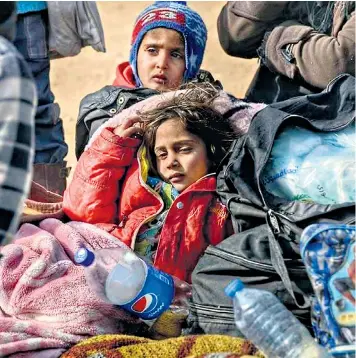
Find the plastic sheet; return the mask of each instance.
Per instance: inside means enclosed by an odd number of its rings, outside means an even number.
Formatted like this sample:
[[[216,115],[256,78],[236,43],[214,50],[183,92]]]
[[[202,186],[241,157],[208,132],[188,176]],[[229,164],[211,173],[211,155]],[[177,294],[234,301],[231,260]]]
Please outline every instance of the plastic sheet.
[[[354,122],[347,127],[337,132],[315,132],[299,127],[287,127],[279,134],[274,143],[270,157],[263,171],[261,178],[262,183],[267,191],[272,194],[290,200],[294,200],[314,202],[322,204],[336,204],[355,201],[356,155],[356,143],[355,124]]]

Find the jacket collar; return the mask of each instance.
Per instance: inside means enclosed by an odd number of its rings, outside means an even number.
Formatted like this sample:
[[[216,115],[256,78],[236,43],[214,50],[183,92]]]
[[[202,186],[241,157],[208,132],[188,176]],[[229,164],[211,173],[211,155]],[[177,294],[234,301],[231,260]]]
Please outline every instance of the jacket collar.
[[[116,77],[113,83],[114,86],[124,87],[133,88],[137,87],[134,80],[133,73],[131,66],[130,66],[129,62],[123,62],[117,66],[116,75]]]
[[[210,173],[201,178],[197,181],[191,185],[185,190],[181,193],[179,194],[181,195],[189,192],[198,191],[211,192],[215,192],[216,190],[216,183],[217,185],[216,177],[216,173]]]

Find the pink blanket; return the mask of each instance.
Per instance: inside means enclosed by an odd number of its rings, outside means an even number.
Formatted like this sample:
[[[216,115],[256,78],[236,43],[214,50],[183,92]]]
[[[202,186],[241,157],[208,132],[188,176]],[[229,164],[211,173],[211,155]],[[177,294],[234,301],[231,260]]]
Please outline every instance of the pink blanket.
[[[0,357],[6,356],[13,353],[26,352],[51,348],[67,348],[87,337],[100,334],[123,333],[127,327],[137,325],[138,321],[124,311],[99,301],[87,286],[84,275],[83,268],[74,264],[73,257],[76,250],[84,244],[89,248],[96,249],[103,247],[115,247],[123,244],[104,231],[90,224],[75,222],[64,224],[56,219],[46,219],[37,227],[31,224],[22,225],[13,243],[1,248],[0,271]],[[37,356],[35,352],[24,356]]]

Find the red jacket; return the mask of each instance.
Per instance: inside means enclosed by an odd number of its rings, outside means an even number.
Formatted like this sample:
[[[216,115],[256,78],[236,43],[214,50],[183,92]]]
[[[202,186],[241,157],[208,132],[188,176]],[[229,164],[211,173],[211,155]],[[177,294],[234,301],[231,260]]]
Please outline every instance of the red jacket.
[[[136,86],[133,74],[133,71],[129,63],[130,62],[123,62],[117,66],[116,73],[116,77],[113,83],[114,86],[122,87],[135,88]]]
[[[122,138],[114,135],[111,128],[106,128],[95,140],[89,149],[84,152],[77,164],[73,179],[64,194],[63,208],[66,214],[72,219],[97,224],[111,233],[133,249],[135,245],[136,236],[142,225],[150,220],[163,209],[163,202],[159,195],[146,185],[141,164],[135,154],[140,143],[140,139]],[[216,245],[231,233],[231,224],[226,207],[220,202],[216,193],[216,176],[211,174],[204,177],[192,185],[179,195],[170,208],[160,234],[160,238],[155,258],[154,266],[183,280],[191,282],[191,274],[200,256],[209,244]]]

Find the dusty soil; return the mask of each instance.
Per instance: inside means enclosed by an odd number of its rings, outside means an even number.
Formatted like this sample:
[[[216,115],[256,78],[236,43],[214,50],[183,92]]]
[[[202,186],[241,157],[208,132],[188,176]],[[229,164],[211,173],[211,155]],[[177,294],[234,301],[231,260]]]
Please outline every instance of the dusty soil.
[[[69,152],[67,158],[70,166],[74,167],[76,162],[74,151],[75,128],[80,100],[86,95],[100,89],[104,86],[112,83],[114,78],[116,65],[121,62],[128,60],[131,33],[136,16],[151,2],[133,1],[98,2],[97,2],[105,34],[106,47],[107,53],[97,53],[91,48],[84,48],[80,54],[75,57],[55,60],[51,64],[51,80],[52,90],[61,108],[61,114],[64,124],[66,141],[69,146]],[[216,26],[217,17],[224,3],[220,1],[189,1],[189,5],[200,13],[205,22],[208,29],[208,41],[202,68],[210,71],[216,79],[220,80],[224,86],[225,90],[239,97],[243,96],[257,68],[257,60],[247,60],[234,58],[225,54],[219,44]]]

